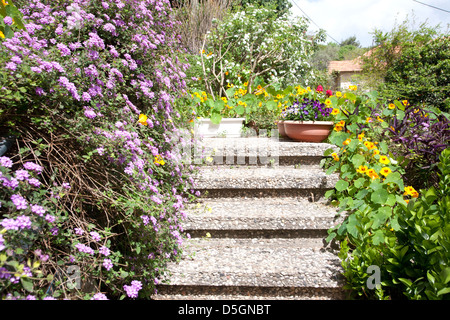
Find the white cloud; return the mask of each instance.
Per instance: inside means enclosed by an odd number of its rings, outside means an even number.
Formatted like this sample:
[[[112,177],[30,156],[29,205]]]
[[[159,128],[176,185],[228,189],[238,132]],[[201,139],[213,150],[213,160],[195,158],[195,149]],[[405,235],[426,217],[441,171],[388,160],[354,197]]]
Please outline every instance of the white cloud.
[[[321,28],[326,30],[329,35],[337,41],[341,41],[352,36],[356,36],[361,45],[365,47],[372,45],[372,33],[375,28],[386,32],[391,30],[396,22],[401,23],[408,17],[410,22],[414,16],[416,21],[414,21],[417,26],[426,21],[430,26],[434,26],[440,23],[442,27],[446,27],[450,21],[450,13],[445,12],[422,5],[412,0],[362,0],[358,1],[352,0],[290,0],[293,4],[291,11],[296,15],[304,15],[300,8]],[[450,10],[450,2],[447,0],[420,0],[422,2],[448,10]],[[310,22],[310,30],[314,31],[318,29],[316,25]],[[326,41],[331,42],[334,41],[329,37]]]

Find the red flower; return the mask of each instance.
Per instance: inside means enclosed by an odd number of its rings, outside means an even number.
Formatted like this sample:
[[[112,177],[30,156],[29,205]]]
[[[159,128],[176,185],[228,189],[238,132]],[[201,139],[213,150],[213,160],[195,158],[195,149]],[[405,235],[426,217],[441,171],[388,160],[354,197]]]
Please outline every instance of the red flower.
[[[329,97],[333,95],[332,91],[331,90],[327,90],[326,92],[326,96]]]
[[[323,92],[323,87],[320,85],[318,85],[318,87],[316,89],[317,92]]]

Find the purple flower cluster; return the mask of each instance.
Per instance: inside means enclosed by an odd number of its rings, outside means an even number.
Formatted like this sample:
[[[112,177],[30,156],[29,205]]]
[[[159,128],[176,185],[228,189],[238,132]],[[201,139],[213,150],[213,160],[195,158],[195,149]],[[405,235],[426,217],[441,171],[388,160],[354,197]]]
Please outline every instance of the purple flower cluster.
[[[24,229],[30,229],[32,224],[30,217],[24,215],[20,215],[22,216],[19,216],[15,219],[11,218],[3,219],[0,223],[4,229],[8,230],[16,230],[16,231]]]
[[[93,255],[95,253],[93,249],[90,247],[80,243],[78,243],[78,244],[74,246],[80,251],[78,252],[87,253]]]
[[[135,280],[131,282],[131,285],[124,285],[124,287],[123,287],[126,292],[127,296],[131,298],[136,298],[138,297],[138,293],[142,288],[142,283],[139,281]]]
[[[297,100],[291,105],[282,112],[281,116],[284,120],[305,121],[318,121],[327,120],[331,114],[333,109],[327,106],[323,103],[317,100],[305,98],[301,101]]]
[[[107,296],[105,294],[101,293],[97,293],[90,299],[93,300],[108,300]]]
[[[181,243],[179,217],[186,215],[180,211],[183,207],[183,197],[177,194],[176,188],[188,190],[191,183],[186,177],[186,166],[170,160],[176,158],[173,151],[176,145],[170,138],[176,131],[171,117],[179,117],[173,107],[174,93],[186,91],[185,72],[189,65],[181,62],[176,57],[180,42],[172,30],[176,24],[172,20],[169,0],[115,1],[67,1],[57,5],[50,1],[35,0],[22,7],[26,29],[15,33],[14,37],[2,41],[2,49],[10,58],[4,63],[3,68],[11,71],[10,78],[24,70],[30,70],[39,79],[46,78],[35,90],[36,97],[51,103],[63,100],[65,106],[87,124],[83,137],[98,152],[95,156],[101,156],[126,173],[133,188],[143,194],[143,198],[152,201],[151,206],[158,205],[158,214],[151,212],[141,218],[145,225],[152,223],[154,231],[169,228],[177,243]],[[28,203],[24,193],[16,191],[11,200],[17,210],[31,209],[30,218],[23,215],[12,219],[4,219],[1,223],[14,230],[29,228],[31,221],[46,221],[53,224],[58,217],[47,213],[47,209],[39,204]],[[43,167],[28,161],[24,168],[7,177],[0,174],[0,183],[11,190],[23,185],[37,188],[42,185],[35,175],[42,173]],[[130,298],[136,298],[143,285],[138,281],[133,281],[123,288]],[[95,241],[102,240],[98,233],[83,234],[83,229],[75,228],[71,238],[90,237]],[[94,249],[79,242],[75,247],[80,253],[95,254]],[[177,250],[161,246],[159,255],[162,259]],[[136,126],[140,113],[148,115],[147,126]],[[10,168],[14,165],[9,158],[0,157],[0,166]],[[157,167],[154,162],[154,156],[162,156],[167,164]],[[102,256],[110,256],[110,250],[103,245],[98,251]],[[104,258],[103,265],[109,271],[113,266],[111,259]],[[166,192],[165,185],[175,185],[172,193]],[[104,295],[97,293],[92,299],[104,299]],[[59,230],[54,226],[50,231],[56,235]],[[5,243],[1,237],[0,248]],[[11,22],[6,18],[5,24]]]

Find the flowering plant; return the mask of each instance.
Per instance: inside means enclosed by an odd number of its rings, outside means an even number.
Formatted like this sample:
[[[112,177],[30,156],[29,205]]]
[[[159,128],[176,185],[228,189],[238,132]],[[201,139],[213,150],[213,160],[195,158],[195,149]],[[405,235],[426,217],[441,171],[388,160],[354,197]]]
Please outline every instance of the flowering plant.
[[[173,29],[172,11],[169,0],[114,1],[82,0],[28,1],[20,7],[25,27],[0,41],[0,126],[2,133],[15,134],[17,145],[0,162],[0,267],[7,264],[0,272],[1,298],[22,299],[29,293],[38,299],[50,294],[54,297],[86,298],[83,291],[71,291],[67,284],[67,265],[79,266],[81,283],[92,282],[98,292],[92,298],[125,298],[147,297],[154,292],[168,261],[178,259],[185,236],[181,223],[185,216],[184,206],[194,195],[192,173],[194,167],[184,161],[178,145],[190,143],[190,137],[182,136],[176,122],[183,123],[174,103],[175,93],[185,92],[185,71],[189,66],[178,59],[179,42]],[[33,173],[33,168],[28,162],[40,165],[41,174]],[[24,241],[31,244],[28,251],[19,247]],[[38,266],[46,278],[37,278]]]
[[[297,87],[297,97],[293,103],[282,111],[281,115],[281,119],[285,120],[304,121],[321,121],[328,120],[331,115],[335,114],[332,107],[332,102],[329,98],[333,93],[328,89],[324,95],[322,86],[318,86],[314,92],[310,88],[304,89],[300,87]]]

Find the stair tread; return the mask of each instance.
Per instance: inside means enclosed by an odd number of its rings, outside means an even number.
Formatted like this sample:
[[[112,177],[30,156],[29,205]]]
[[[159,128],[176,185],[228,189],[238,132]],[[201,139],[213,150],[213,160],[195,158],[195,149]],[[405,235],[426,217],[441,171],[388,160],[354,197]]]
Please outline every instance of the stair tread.
[[[230,149],[248,152],[250,150],[254,151],[255,150],[267,151],[270,153],[275,153],[279,156],[316,156],[320,157],[323,156],[324,151],[330,148],[336,149],[337,147],[331,144],[325,143],[299,142],[274,138],[252,137],[248,137],[246,138],[204,138],[198,141],[199,145],[205,149],[205,154],[216,154],[221,151]]]
[[[170,283],[174,285],[242,286],[285,287],[306,287],[337,288],[342,285],[339,275],[340,267],[340,261],[335,254],[323,248],[322,239],[229,239],[199,238],[187,241],[183,259],[178,263],[169,263],[168,268],[171,274]]]
[[[320,188],[322,189],[333,188],[338,179],[337,174],[327,175],[319,166],[302,166],[301,168],[289,167],[239,167],[233,168],[227,167],[210,166],[200,168],[199,173],[194,179],[197,189],[293,189],[291,188],[301,189]]]
[[[196,205],[190,205],[187,210],[188,211],[187,218],[183,225],[185,229],[211,230],[220,229],[244,230],[248,229],[257,230],[298,229],[328,229],[335,225],[342,218],[336,216],[337,209],[320,202],[311,202],[305,199],[299,198],[263,198],[259,199],[251,198],[212,198],[207,199]]]

